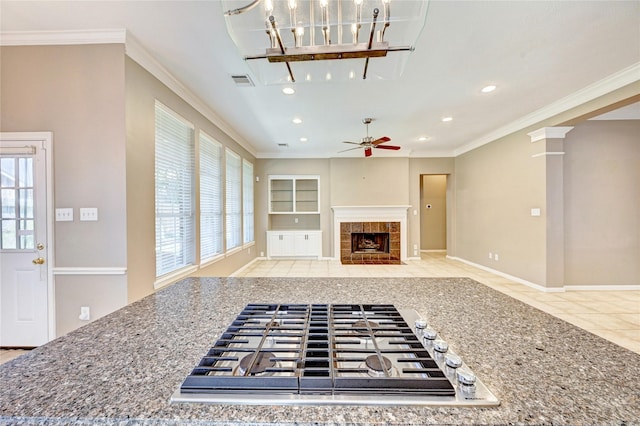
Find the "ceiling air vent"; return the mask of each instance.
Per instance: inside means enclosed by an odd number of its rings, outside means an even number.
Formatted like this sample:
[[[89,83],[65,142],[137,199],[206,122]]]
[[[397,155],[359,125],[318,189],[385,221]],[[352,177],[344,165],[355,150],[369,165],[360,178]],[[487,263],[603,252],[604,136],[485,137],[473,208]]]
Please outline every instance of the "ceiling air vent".
[[[286,148],[289,146],[288,143],[278,143],[277,145],[279,146],[277,147]]]
[[[231,77],[235,84],[239,87],[254,87],[255,85],[251,79],[248,75],[232,75]]]

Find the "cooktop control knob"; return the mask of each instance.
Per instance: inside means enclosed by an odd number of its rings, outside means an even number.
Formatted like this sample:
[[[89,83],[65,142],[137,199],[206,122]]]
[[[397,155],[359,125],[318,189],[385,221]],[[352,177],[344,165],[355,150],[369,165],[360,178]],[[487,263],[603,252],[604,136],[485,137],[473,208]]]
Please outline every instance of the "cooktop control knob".
[[[448,344],[445,340],[438,339],[433,342],[433,347],[435,351],[445,354],[448,350]]]
[[[457,378],[459,383],[463,385],[469,386],[474,385],[476,381],[476,377],[474,373],[473,373],[469,370],[465,368],[461,368],[457,370]]]
[[[451,368],[456,369],[462,366],[462,361],[461,357],[453,353],[448,353],[445,357],[445,362],[447,366]]]
[[[429,340],[431,341],[436,339],[437,335],[437,331],[429,327],[428,327],[423,330],[423,335],[424,339]]]
[[[417,330],[421,330],[427,327],[427,321],[421,318],[416,320],[415,321],[415,326]]]

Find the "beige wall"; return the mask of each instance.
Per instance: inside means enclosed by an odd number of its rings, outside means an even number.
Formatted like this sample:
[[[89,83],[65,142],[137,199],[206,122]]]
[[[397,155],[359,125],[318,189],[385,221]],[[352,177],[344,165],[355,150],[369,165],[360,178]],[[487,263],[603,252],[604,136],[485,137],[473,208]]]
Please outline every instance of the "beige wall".
[[[420,214],[421,216],[421,250],[446,250],[446,209],[447,175],[422,175]]]
[[[72,46],[36,46],[2,47],[1,98],[1,131],[6,132],[53,131],[54,207],[73,207],[76,221],[55,223],[55,266],[75,268],[127,268],[127,275],[55,275],[56,324],[59,336],[86,323],[78,320],[81,306],[90,306],[92,320],[152,293],[155,279],[154,215],[154,103],[156,98],[192,122],[198,131],[202,129],[223,144],[255,164],[255,158],[174,93],[134,62],[126,58],[123,45],[76,45]],[[203,275],[228,275],[252,260],[256,254],[253,247],[246,247],[197,272]],[[79,222],[78,217],[80,207],[98,207],[99,216],[98,222]]]
[[[202,130],[219,142],[254,164],[254,175],[257,167],[255,157],[223,132],[210,121],[158,80],[131,59],[126,59],[126,118],[127,140],[127,208],[128,225],[127,244],[128,249],[129,281],[128,293],[130,302],[142,298],[154,291],[155,271],[155,226],[154,187],[155,107],[156,99],[195,125],[196,143],[196,153],[199,147],[197,134]],[[197,271],[194,276],[226,276],[239,269],[256,257],[256,248],[252,246],[233,253]],[[199,246],[196,245],[196,259],[199,259]],[[196,184],[196,200],[199,189]],[[256,209],[256,218],[261,213]]]
[[[545,127],[576,123],[577,118],[638,95],[640,91],[640,84],[632,84],[493,142],[456,157],[455,162],[455,247],[449,246],[448,253],[457,257],[513,276],[541,286],[555,287],[577,283],[574,272],[563,272],[564,282],[547,282],[548,277],[562,270],[575,256],[575,240],[569,242],[574,248],[565,248],[560,255],[563,259],[554,259],[547,250],[555,248],[552,243],[561,237],[565,243],[569,234],[562,236],[549,233],[548,226],[553,225],[546,216],[548,207],[557,212],[559,206],[546,206],[547,199],[553,199],[555,192],[547,190],[548,186],[547,179],[573,179],[569,197],[565,186],[562,210],[583,197],[590,197],[591,191],[588,186],[577,184],[574,179],[585,179],[583,175],[567,170],[571,177],[563,178],[556,169],[549,174],[549,156],[531,157],[546,148],[538,143],[531,143],[527,133]],[[591,268],[584,258],[569,267],[574,271]],[[627,276],[627,281],[637,285],[640,279],[637,271]],[[541,217],[531,217],[531,208],[541,208]],[[614,284],[617,279],[607,280],[600,274],[603,280],[600,284],[607,285]],[[627,244],[616,240],[617,253]],[[637,232],[637,222],[628,229],[632,234]],[[499,255],[499,260],[487,258],[490,253]],[[630,151],[622,155],[635,156],[638,151]],[[637,175],[634,190],[637,195]],[[568,138],[575,138],[569,131]],[[633,249],[628,254],[635,255]],[[580,193],[574,191],[589,191]]]
[[[456,158],[455,170],[456,174],[456,257],[489,267],[535,283],[543,283],[545,279],[545,264],[546,224],[542,217],[531,217],[530,208],[540,208],[545,211],[545,191],[544,158],[532,158],[533,146],[527,134],[517,134],[483,146]],[[498,255],[498,260],[489,259],[489,253]]]
[[[48,46],[2,47],[1,116],[2,131],[53,131],[54,207],[74,208],[74,222],[55,222],[55,267],[96,268],[127,267],[126,231],[125,142],[124,109],[124,47],[120,45],[106,45],[94,46],[81,45],[77,46]],[[78,320],[81,306],[90,306],[93,319],[127,304],[126,276],[81,276],[55,275],[56,316],[57,334],[62,334],[85,323]],[[79,210],[83,207],[98,207],[99,217],[98,222],[79,222]]]
[[[266,256],[266,231],[270,229],[319,229],[323,231],[323,257],[330,257],[332,249],[331,242],[331,209],[330,196],[331,192],[330,163],[328,159],[258,159],[254,171],[260,181],[255,183],[256,248],[257,254]],[[270,218],[268,214],[268,175],[318,175],[320,180],[320,215],[319,222],[316,214],[311,218],[305,218],[305,215],[297,215],[299,220],[298,224],[293,223],[294,215],[285,217],[281,215]]]
[[[622,121],[590,121],[579,124],[567,135],[564,145],[565,184],[564,188],[565,206],[565,285],[640,285],[640,120]]]
[[[330,199],[331,206],[392,205],[409,205],[409,159],[405,158],[389,158],[363,157],[361,158],[330,158],[330,186],[331,190]]]
[[[455,204],[455,159],[452,157],[445,157],[441,158],[411,158],[409,161],[409,203],[412,207],[409,210],[409,235],[408,250],[409,256],[418,257],[419,253],[414,250],[415,246],[418,250],[423,248],[421,241],[421,221],[420,217],[421,205],[421,180],[423,175],[436,175],[438,174],[447,175],[446,208],[447,215],[446,220],[446,245],[448,254],[453,255],[455,251],[455,217],[456,213]]]

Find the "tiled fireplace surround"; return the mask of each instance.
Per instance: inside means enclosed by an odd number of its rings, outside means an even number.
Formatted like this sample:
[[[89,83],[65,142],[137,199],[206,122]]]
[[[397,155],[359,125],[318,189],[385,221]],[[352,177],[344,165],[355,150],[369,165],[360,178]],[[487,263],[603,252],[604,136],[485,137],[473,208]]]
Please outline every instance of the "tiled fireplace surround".
[[[334,215],[334,239],[335,245],[334,252],[343,264],[400,264],[407,259],[406,251],[407,225],[407,210],[410,206],[336,206],[332,207]],[[352,253],[351,244],[351,233],[368,233],[389,232],[389,253]]]
[[[340,259],[342,264],[401,264],[400,255],[400,222],[340,222]],[[352,233],[389,233],[389,253],[352,253]]]

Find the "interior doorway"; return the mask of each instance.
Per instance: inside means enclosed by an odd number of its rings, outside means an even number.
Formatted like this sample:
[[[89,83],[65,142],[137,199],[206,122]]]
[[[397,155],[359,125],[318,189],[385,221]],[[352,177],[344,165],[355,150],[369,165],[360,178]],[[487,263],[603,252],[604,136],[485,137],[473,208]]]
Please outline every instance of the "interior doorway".
[[[447,182],[448,176],[445,174],[425,174],[420,176],[420,199],[421,203],[420,212],[420,230],[421,228],[420,247],[421,251],[447,251]]]

